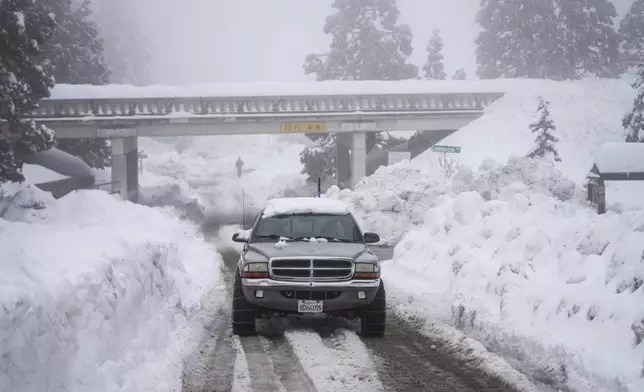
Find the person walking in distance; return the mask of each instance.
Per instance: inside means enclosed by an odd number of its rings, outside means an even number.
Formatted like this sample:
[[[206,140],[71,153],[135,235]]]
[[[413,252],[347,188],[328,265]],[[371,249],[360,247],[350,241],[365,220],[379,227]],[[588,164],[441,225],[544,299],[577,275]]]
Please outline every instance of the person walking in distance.
[[[244,163],[241,158],[242,157],[238,157],[237,162],[236,160],[236,165],[238,178],[241,178],[242,174],[242,170]]]

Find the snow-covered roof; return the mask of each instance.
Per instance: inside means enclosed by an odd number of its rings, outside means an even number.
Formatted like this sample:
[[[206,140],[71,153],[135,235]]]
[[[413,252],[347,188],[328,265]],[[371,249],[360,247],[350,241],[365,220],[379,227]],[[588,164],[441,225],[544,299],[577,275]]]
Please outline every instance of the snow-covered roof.
[[[613,143],[605,143],[595,154],[595,164],[600,173],[636,173],[634,172],[644,173],[644,143]]]
[[[274,82],[252,83],[217,83],[174,86],[155,85],[151,86],[111,85],[100,86],[57,84],[52,90],[50,99],[95,99],[136,98],[157,98],[174,97],[178,98],[193,97],[252,97],[285,96],[362,95],[381,95],[390,94],[403,95],[407,94],[478,93],[502,93],[496,85],[492,83],[473,81],[434,81],[408,80],[406,81],[331,81],[294,83]]]
[[[268,201],[263,213],[264,216],[286,215],[295,214],[319,214],[344,215],[349,213],[347,205],[340,200],[324,198],[304,197],[295,197],[291,198],[277,198]]]

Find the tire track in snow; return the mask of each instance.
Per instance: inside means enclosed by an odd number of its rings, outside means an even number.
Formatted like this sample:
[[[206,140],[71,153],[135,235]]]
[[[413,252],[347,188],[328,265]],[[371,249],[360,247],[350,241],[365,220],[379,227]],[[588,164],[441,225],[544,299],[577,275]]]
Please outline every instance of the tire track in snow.
[[[374,392],[385,391],[379,379],[373,363],[365,346],[353,332],[342,329],[323,339],[318,333],[301,331],[290,331],[285,334],[286,339],[291,345],[296,356],[311,379],[314,386],[318,392],[333,392],[342,391],[365,392]]]
[[[308,392],[316,392],[315,386],[310,378],[306,373],[296,356],[292,347],[284,337],[276,339],[263,339],[264,346],[272,360],[274,372],[279,378],[279,380],[287,391]]]
[[[262,343],[262,338],[258,336],[244,337],[239,339],[247,361],[248,369],[250,376],[250,384],[252,391],[273,391],[287,392],[275,378],[275,374],[272,361]]]
[[[230,308],[230,299],[231,291],[227,286],[225,304],[217,309],[207,309],[213,311],[214,315],[207,320],[205,335],[199,345],[196,352],[189,357],[184,368],[182,384],[182,392],[232,392],[235,376],[235,367],[237,352],[233,344],[233,338],[231,329]],[[225,281],[230,281],[231,270],[230,266],[238,256],[231,252],[221,252],[224,263],[221,269]]]
[[[380,339],[362,339],[372,356],[384,385],[386,391],[416,391],[449,392],[479,392],[483,391],[498,392],[516,392],[506,383],[478,368],[476,363],[459,358],[459,354],[443,348],[441,342],[431,340],[403,321],[389,314],[387,328],[390,332]]]
[[[220,309],[208,327],[208,331],[199,346],[197,351],[188,359],[184,371],[182,392],[230,392],[232,389],[234,373],[234,367],[236,353],[232,345],[232,337],[230,333],[230,329],[226,327],[227,314],[225,309]]]

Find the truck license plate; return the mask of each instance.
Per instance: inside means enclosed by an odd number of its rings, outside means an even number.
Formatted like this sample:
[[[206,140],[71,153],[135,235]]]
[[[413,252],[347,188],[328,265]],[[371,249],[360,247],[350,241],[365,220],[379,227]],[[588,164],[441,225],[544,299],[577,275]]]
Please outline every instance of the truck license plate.
[[[323,311],[323,301],[298,300],[298,312],[303,313],[322,313]]]

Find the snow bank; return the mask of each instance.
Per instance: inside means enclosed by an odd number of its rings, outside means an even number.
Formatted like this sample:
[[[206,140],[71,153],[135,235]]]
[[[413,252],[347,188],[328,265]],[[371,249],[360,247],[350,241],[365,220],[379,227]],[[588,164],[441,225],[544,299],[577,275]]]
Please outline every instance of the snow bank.
[[[441,141],[441,145],[462,146],[461,154],[450,154],[450,157],[457,159],[466,166],[477,167],[490,157],[503,164],[513,155],[524,156],[534,144],[534,136],[527,126],[536,120],[537,97],[541,96],[551,102],[551,115],[557,127],[555,134],[561,140],[556,144],[562,159],[560,169],[564,175],[576,182],[581,182],[592,166],[595,153],[605,142],[622,142],[624,139],[621,119],[631,106],[636,91],[630,86],[632,78],[626,77],[620,80],[602,79],[589,79],[578,81],[518,80],[503,80],[487,81],[506,94],[486,110],[484,116],[473,122]],[[414,165],[424,166],[427,161],[436,159],[437,154],[429,151],[414,160]]]
[[[331,198],[343,200],[358,219],[364,230],[377,232],[386,244],[395,245],[407,231],[424,223],[426,216],[426,211],[435,206],[443,195],[473,190],[478,191],[488,199],[496,196],[504,190],[504,186],[521,181],[528,190],[538,193],[551,195],[563,200],[569,200],[582,193],[573,182],[564,178],[562,174],[554,170],[551,164],[541,161],[514,157],[507,165],[502,165],[491,160],[486,160],[477,172],[463,166],[451,179],[446,177],[444,169],[434,161],[430,161],[424,166],[415,165],[405,162],[378,169],[373,175],[363,180],[354,191],[346,189],[341,191],[336,187],[332,187],[324,196]]]
[[[203,294],[217,286],[219,257],[214,249],[196,236],[194,228],[171,215],[154,209],[120,201],[102,191],[74,192],[57,201],[36,188],[5,185],[0,190],[0,300],[4,310],[0,317],[0,391],[93,391],[156,390],[158,385],[145,385],[135,373],[152,363],[157,376],[149,376],[151,384],[162,373],[168,390],[180,390],[181,355],[191,348],[190,320],[201,307]],[[136,387],[129,388],[137,377]]]
[[[484,165],[480,171],[455,179],[452,188],[433,200],[426,198],[427,209],[420,225],[409,231],[395,249],[394,260],[385,267],[383,273],[393,302],[401,312],[453,325],[482,341],[489,348],[513,360],[514,364],[538,380],[555,387],[565,386],[587,390],[641,391],[644,387],[644,300],[644,210],[598,215],[575,197],[574,183],[568,182],[549,163],[515,158],[508,166]]]
[[[153,207],[163,207],[167,206],[176,208],[182,215],[191,220],[198,223],[204,222],[208,211],[210,207],[208,201],[192,189],[184,180],[167,177],[157,176],[150,173],[146,173],[140,177],[140,184],[139,203]]]
[[[144,161],[144,176],[166,177],[168,182],[180,183],[185,182],[202,200],[206,214],[219,211],[238,212],[241,218],[242,198],[246,209],[260,209],[271,196],[288,189],[299,188],[305,185],[305,175],[300,173],[302,166],[299,162],[299,154],[304,149],[304,135],[284,136],[256,135],[251,138],[243,136],[218,136],[187,138],[178,138],[174,140],[141,138],[140,147],[149,155]],[[239,156],[244,162],[242,177],[238,178],[235,163]],[[155,179],[151,184],[159,182]]]

